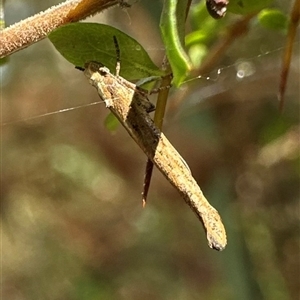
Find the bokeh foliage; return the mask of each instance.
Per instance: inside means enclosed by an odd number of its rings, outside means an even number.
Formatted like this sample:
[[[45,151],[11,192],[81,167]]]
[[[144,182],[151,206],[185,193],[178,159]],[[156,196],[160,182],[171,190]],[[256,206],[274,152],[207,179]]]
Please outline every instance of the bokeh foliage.
[[[62,58],[47,40],[11,56],[9,63],[1,67],[2,123],[1,199],[2,209],[2,291],[3,299],[195,299],[297,299],[299,292],[299,60],[299,47],[296,43],[288,86],[285,110],[279,115],[277,97],[281,56],[286,31],[261,13],[249,23],[249,31],[235,40],[206,74],[210,79],[195,79],[172,92],[164,131],[190,166],[192,172],[212,204],[220,211],[228,232],[229,245],[222,254],[211,250],[207,247],[201,224],[165,179],[156,171],[146,209],[141,208],[140,195],[146,158],[128,137],[121,127],[112,133],[105,127],[104,120],[108,113],[103,104],[85,106],[100,99],[80,72]],[[160,65],[164,52],[158,25],[162,8],[158,2],[141,1],[126,12],[116,8],[87,21],[109,24],[127,33],[142,45],[156,65]],[[217,21],[210,18],[202,1],[194,4],[187,22],[186,50],[193,62],[202,62],[194,69],[200,68],[216,44],[222,40],[231,25],[243,16],[228,13],[224,19]],[[5,7],[8,25],[18,15],[20,20],[40,10],[41,1],[22,2],[22,9],[8,0]],[[278,9],[282,15],[288,16],[291,1],[273,1],[266,9]],[[83,108],[47,116],[43,114],[76,106]],[[265,28],[265,23],[274,24],[276,31]]]

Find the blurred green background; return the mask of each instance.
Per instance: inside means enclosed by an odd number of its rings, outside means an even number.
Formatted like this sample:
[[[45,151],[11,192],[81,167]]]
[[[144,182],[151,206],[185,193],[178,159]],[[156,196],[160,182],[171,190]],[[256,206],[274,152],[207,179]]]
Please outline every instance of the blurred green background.
[[[2,158],[1,163],[2,299],[92,300],[97,299],[241,299],[245,300],[262,299],[299,299],[299,45],[296,41],[286,95],[286,103],[282,115],[278,110],[277,92],[285,35],[253,24],[252,28],[247,35],[235,41],[209,76],[211,80],[197,79],[176,90],[172,89],[164,131],[166,135],[188,163],[194,176],[209,200],[219,211],[227,228],[228,246],[222,253],[208,249],[202,225],[174,189],[159,172],[155,171],[147,206],[142,210],[141,194],[146,158],[121,126],[114,133],[107,130],[104,123],[108,111],[103,104],[85,106],[100,99],[83,75],[60,56],[47,39],[11,56],[8,63],[1,67]],[[114,8],[88,20],[113,25],[137,39],[148,51],[153,60],[160,66],[164,53],[159,34],[158,23],[161,6],[160,1],[139,1],[129,10]],[[27,1],[7,0],[5,4],[6,21],[9,25],[60,2]],[[291,1],[275,1],[277,6],[288,14]],[[82,108],[46,116],[42,116],[48,113],[77,106]],[[239,17],[228,14],[224,26]]]

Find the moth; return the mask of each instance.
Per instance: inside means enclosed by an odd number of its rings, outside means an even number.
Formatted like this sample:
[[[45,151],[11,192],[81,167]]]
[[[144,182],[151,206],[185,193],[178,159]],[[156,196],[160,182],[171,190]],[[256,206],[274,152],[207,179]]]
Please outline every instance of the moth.
[[[155,124],[149,113],[155,108],[149,100],[147,95],[147,91],[128,81],[119,75],[120,71],[120,52],[115,35],[114,40],[117,52],[117,58],[116,75],[112,74],[109,69],[99,62],[92,61],[85,64],[84,68],[80,68],[88,79],[92,86],[96,88],[99,96],[105,102],[106,106],[117,118],[132,138],[139,146],[158,169],[177,190],[202,223],[206,232],[207,240],[209,247],[220,251],[224,249],[227,243],[226,231],[218,212],[208,201],[203,194],[185,161],[159,128]]]

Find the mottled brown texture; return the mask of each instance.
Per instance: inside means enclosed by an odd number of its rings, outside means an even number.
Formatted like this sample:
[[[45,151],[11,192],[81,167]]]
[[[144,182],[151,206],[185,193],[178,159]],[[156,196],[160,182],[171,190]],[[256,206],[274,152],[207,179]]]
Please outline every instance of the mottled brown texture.
[[[227,242],[225,229],[219,214],[208,202],[181,156],[164,135],[155,125],[148,112],[151,108],[151,105],[147,98],[146,93],[121,77],[112,75],[108,69],[99,63],[92,62],[87,64],[84,72],[90,82],[97,90],[100,97],[106,104],[106,105],[119,120],[134,140],[168,180],[178,191],[187,203],[196,214],[202,222],[206,231],[209,248],[210,247],[217,250],[223,250]]]

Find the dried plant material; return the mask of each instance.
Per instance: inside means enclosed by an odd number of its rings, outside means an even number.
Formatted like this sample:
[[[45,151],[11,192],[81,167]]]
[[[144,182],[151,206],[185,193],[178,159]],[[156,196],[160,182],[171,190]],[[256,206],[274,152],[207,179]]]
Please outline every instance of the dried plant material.
[[[149,111],[153,110],[153,106],[148,100],[146,91],[139,88],[134,84],[117,75],[116,76],[110,73],[109,69],[96,62],[90,62],[85,65],[84,73],[91,83],[97,90],[100,97],[106,104],[106,105],[119,120],[134,140],[167,179],[178,191],[190,207],[196,214],[203,224],[207,235],[207,239],[209,247],[217,250],[223,250],[227,243],[226,232],[220,216],[216,209],[211,206],[205,197],[186,164],[180,155],[160,130],[157,128],[149,114]],[[117,74],[119,69],[117,67]]]

